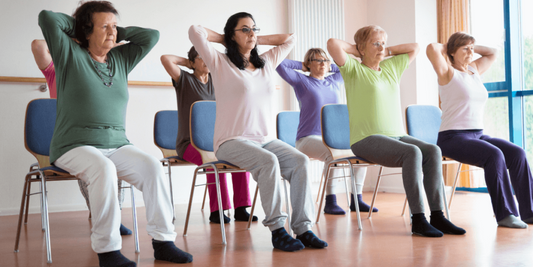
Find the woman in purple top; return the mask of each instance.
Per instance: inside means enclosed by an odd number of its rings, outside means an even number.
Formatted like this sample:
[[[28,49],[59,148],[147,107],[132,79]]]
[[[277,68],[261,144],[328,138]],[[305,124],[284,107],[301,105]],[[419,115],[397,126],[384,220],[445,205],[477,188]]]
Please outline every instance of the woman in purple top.
[[[278,66],[276,70],[283,79],[293,87],[301,108],[296,143],[296,148],[311,158],[317,159],[325,163],[324,168],[326,168],[333,159],[331,154],[322,141],[321,130],[320,114],[322,106],[329,104],[335,104],[339,103],[339,94],[343,79],[338,68],[335,64],[330,64],[330,60],[324,50],[317,48],[312,48],[307,51],[303,62],[286,59]],[[330,180],[328,184],[324,212],[328,214],[336,214],[341,215],[346,212],[336,204],[335,188],[336,180]],[[355,174],[357,186],[358,203],[361,211],[368,212],[370,207],[362,201],[362,189],[366,173],[366,168],[355,168]],[[331,170],[331,177],[338,177],[343,174],[337,170]],[[355,212],[354,196],[352,192],[350,209]],[[308,76],[297,71],[311,72]],[[326,76],[329,72],[334,74]],[[374,212],[378,211],[375,207]]]

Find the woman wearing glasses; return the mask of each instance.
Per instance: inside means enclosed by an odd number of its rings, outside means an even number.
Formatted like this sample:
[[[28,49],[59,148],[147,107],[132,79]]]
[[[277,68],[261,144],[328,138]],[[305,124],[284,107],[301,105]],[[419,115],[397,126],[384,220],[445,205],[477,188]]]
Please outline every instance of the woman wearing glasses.
[[[447,44],[430,44],[427,48],[427,54],[438,76],[439,94],[442,101],[442,121],[437,142],[444,155],[464,163],[484,168],[485,179],[492,203],[494,213],[498,226],[513,228],[527,228],[527,224],[533,224],[533,180],[525,152],[522,148],[505,140],[494,138],[483,134],[483,118],[484,106],[488,98],[488,93],[479,76],[489,69],[496,59],[496,49],[475,44],[475,38],[465,33],[458,32],[451,35]],[[519,205],[517,209],[513,194],[513,188]],[[474,53],[482,56],[473,61]]]
[[[350,136],[351,148],[354,154],[376,163],[389,167],[402,167],[403,182],[412,214],[412,233],[428,237],[441,237],[443,233],[452,234],[464,234],[465,230],[454,225],[444,217],[442,211],[444,204],[442,200],[443,186],[441,155],[440,149],[435,145],[429,144],[406,135],[404,129],[400,99],[400,89],[399,85],[402,74],[417,55],[419,50],[418,44],[414,43],[385,47],[387,39],[387,34],[381,27],[372,25],[359,29],[354,36],[355,45],[336,39],[328,39],[328,50],[339,67],[345,82],[350,122]],[[425,190],[431,212],[431,220],[429,224],[424,214],[425,210],[423,196]],[[361,63],[349,56],[350,54],[361,59]],[[385,60],[385,56],[393,56]]]
[[[327,104],[335,104],[339,103],[339,93],[343,79],[337,66],[331,63],[325,51],[320,48],[310,48],[304,56],[304,62],[285,59],[276,69],[279,75],[294,88],[295,93],[300,105],[300,118],[297,135],[296,148],[309,157],[324,161],[325,170],[329,164],[333,159],[331,154],[322,141],[320,115],[322,107]],[[327,187],[326,200],[324,212],[328,214],[340,215],[345,214],[345,211],[337,205],[335,191],[337,180],[330,180]],[[369,207],[362,199],[362,189],[366,172],[366,168],[354,168],[356,178],[358,202],[361,211],[365,212],[369,211]],[[330,177],[338,177],[342,175],[342,171],[332,169]],[[352,193],[350,209],[355,212],[354,196]],[[296,71],[299,70],[310,73],[308,76]],[[328,73],[332,73],[332,75],[326,76]],[[378,211],[375,207],[374,212]]]
[[[211,70],[217,103],[214,139],[214,150],[218,159],[227,161],[249,171],[257,182],[265,215],[263,222],[272,232],[272,242],[274,247],[284,251],[296,251],[308,246],[323,248],[328,244],[315,236],[311,230],[313,223],[314,205],[311,194],[307,170],[309,158],[289,145],[275,138],[273,128],[274,124],[271,104],[275,101],[274,96],[275,87],[274,78],[275,69],[294,47],[295,37],[289,34],[280,34],[261,36],[255,35],[259,31],[251,14],[241,12],[231,16],[226,23],[223,35],[199,26],[191,26],[189,33],[190,39],[207,66]],[[280,184],[282,176],[291,183],[291,202],[293,209],[291,227],[297,235],[296,240],[283,229],[287,215],[281,211],[281,203]],[[275,46],[259,56],[257,49],[258,44]],[[226,53],[217,52],[210,42],[223,44],[226,48]]]

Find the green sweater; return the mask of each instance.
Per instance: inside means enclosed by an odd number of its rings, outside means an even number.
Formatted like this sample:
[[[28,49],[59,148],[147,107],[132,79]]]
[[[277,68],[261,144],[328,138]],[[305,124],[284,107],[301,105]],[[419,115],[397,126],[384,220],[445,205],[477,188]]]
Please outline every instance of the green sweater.
[[[137,64],[144,58],[157,42],[159,38],[159,31],[134,27],[122,28],[118,26],[117,42],[125,40],[130,42],[112,49],[108,54],[108,61],[114,74],[112,86],[107,87],[98,74],[92,60],[87,51],[70,38],[74,36],[75,22],[74,18],[65,14],[42,10],[39,15],[39,23],[53,60],[56,72],[57,94],[57,112],[56,123],[50,149],[50,159],[51,163],[73,148],[86,145],[98,148],[116,148],[130,144],[125,133],[125,120],[128,97],[127,76]]]
[[[344,66],[339,67],[345,83],[347,101],[347,105],[349,113],[350,133],[350,143],[351,145],[369,136],[379,134],[391,137],[406,136],[402,116],[400,96],[400,80],[403,73],[409,66],[409,58],[407,54],[402,54],[390,58],[380,62],[381,71],[375,71],[369,68],[347,55],[347,60]]]

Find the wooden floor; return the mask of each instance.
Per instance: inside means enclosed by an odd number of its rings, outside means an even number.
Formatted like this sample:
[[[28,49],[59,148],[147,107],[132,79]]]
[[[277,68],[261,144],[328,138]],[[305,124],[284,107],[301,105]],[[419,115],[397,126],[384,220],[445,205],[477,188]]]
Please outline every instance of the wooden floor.
[[[378,212],[369,220],[364,213],[362,231],[358,230],[355,213],[344,216],[325,215],[312,230],[330,245],[325,249],[305,249],[299,252],[289,253],[272,249],[270,231],[259,223],[253,223],[251,230],[246,230],[246,223],[231,221],[226,230],[228,241],[226,246],[222,245],[219,226],[208,222],[209,211],[200,212],[200,205],[194,205],[188,237],[182,236],[186,205],[177,205],[176,238],[177,246],[193,254],[195,260],[189,266],[408,266],[533,266],[533,225],[528,229],[510,229],[497,227],[487,194],[469,193],[457,193],[451,213],[452,221],[468,230],[465,236],[446,235],[442,238],[427,238],[411,235],[409,218],[400,216],[404,198],[403,194],[379,193],[377,202]],[[92,250],[90,242],[90,225],[87,219],[88,211],[52,213],[50,217],[53,262],[50,266],[99,266],[97,256]],[[40,227],[40,214],[32,214],[22,232],[20,252],[14,254],[13,249],[16,232],[17,216],[0,216],[0,266],[47,266],[44,239]],[[144,208],[139,208],[141,253],[135,254],[132,236],[124,237],[122,253],[142,266],[176,266],[167,262],[154,261],[151,240],[145,230]],[[125,209],[122,214],[124,224],[131,228],[131,209]],[[264,218],[262,210],[259,205],[258,212],[260,220]],[[369,201],[371,194],[365,192],[365,200]],[[341,204],[345,207],[344,196],[340,195]]]

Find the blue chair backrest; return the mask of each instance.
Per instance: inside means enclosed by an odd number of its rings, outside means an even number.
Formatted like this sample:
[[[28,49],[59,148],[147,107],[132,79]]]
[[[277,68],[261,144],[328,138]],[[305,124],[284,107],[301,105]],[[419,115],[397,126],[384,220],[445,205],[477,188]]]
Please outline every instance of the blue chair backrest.
[[[350,137],[349,116],[347,106],[344,104],[331,104],[323,106],[321,114],[322,131],[323,139],[327,146],[336,149],[350,149]]]
[[[413,137],[431,144],[436,144],[437,142],[438,134],[441,122],[441,118],[442,112],[438,107],[430,105],[412,105],[407,107],[406,112],[406,121],[408,134]]]
[[[162,148],[167,149],[176,149],[176,140],[178,132],[178,110],[164,110],[156,113],[154,121],[154,140],[156,145]]]
[[[36,99],[27,104],[24,133],[25,135],[25,145],[28,150],[33,153],[46,156],[49,156],[50,145],[54,131],[55,123],[56,121],[57,103],[56,99]]]
[[[191,142],[198,148],[207,151],[213,151],[213,144],[214,132],[216,116],[216,101],[197,101],[191,106],[190,119],[190,130]]]
[[[277,116],[276,124],[277,134],[277,138],[286,143],[294,147],[295,147],[296,138],[298,129],[300,112],[296,111],[281,111]]]

